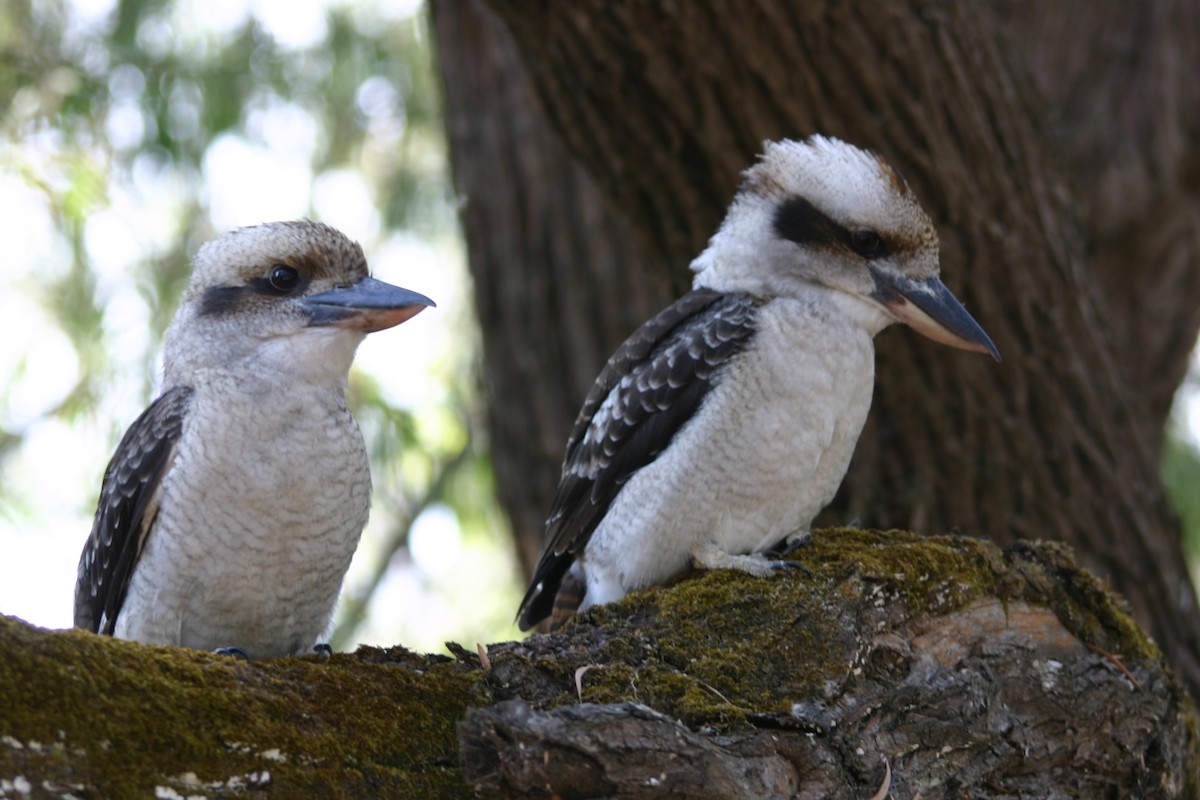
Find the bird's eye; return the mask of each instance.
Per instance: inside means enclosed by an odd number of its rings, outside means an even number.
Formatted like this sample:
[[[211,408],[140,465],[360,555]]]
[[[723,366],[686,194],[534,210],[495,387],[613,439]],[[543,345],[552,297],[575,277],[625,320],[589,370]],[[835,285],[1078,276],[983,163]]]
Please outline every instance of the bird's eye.
[[[861,229],[851,232],[850,242],[853,249],[861,256],[870,259],[884,255],[884,243],[879,234],[873,230],[867,229]]]
[[[272,267],[268,277],[268,282],[271,288],[281,294],[285,294],[290,292],[296,288],[300,281],[299,271],[292,267],[282,264],[278,264]]]

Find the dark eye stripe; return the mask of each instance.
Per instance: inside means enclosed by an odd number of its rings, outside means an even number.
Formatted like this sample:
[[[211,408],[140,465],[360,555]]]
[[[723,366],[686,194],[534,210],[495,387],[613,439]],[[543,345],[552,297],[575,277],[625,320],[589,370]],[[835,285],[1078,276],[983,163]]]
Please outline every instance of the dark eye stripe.
[[[238,308],[247,289],[243,286],[221,286],[211,288],[205,291],[201,299],[199,316],[219,316],[230,312]]]
[[[890,249],[886,240],[875,232],[867,230],[851,231],[835,221],[803,197],[793,196],[779,206],[775,214],[774,227],[776,234],[783,238],[805,246],[844,248],[867,258],[878,258],[887,254]],[[872,234],[876,241],[862,242],[863,234]],[[871,244],[866,249],[863,244]]]
[[[205,291],[201,299],[199,314],[203,316],[218,316],[234,312],[250,297],[250,293],[275,297],[294,296],[303,292],[310,282],[303,272],[287,265],[277,264],[271,268],[268,275],[251,279],[244,285],[214,287]],[[281,274],[281,270],[287,271],[287,275]]]
[[[833,220],[804,198],[793,196],[777,208],[774,223],[775,231],[781,237],[802,245],[849,245],[851,232]]]

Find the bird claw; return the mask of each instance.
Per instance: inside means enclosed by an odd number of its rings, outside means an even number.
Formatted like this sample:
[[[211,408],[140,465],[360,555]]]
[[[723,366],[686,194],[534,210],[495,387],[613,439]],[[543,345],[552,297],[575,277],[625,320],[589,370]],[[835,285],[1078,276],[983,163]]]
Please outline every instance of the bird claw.
[[[249,661],[250,659],[246,651],[240,647],[236,646],[227,646],[213,650],[214,654],[235,658],[240,660]]]
[[[771,550],[765,551],[769,558],[784,559],[789,555],[797,550],[811,546],[813,540],[811,530],[803,529],[790,534],[778,543]]]
[[[771,569],[777,572],[796,570],[802,573],[807,577],[812,577],[813,574],[808,566],[802,563],[794,561],[781,559],[771,554],[767,554],[770,559],[769,563]]]
[[[323,661],[329,660],[332,656],[333,650],[330,644],[326,643],[318,643],[313,646],[312,650],[318,660]]]

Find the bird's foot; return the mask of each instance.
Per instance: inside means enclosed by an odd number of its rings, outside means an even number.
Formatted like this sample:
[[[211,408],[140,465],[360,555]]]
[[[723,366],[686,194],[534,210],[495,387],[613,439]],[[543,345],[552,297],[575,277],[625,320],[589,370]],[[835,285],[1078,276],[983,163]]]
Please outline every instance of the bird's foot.
[[[228,646],[214,649],[214,654],[232,657],[242,660],[249,661],[250,659],[245,650],[237,646]]]
[[[332,657],[333,650],[330,644],[326,643],[317,643],[312,648],[313,652],[319,660],[323,661],[328,660]]]
[[[811,531],[807,529],[801,529],[790,534],[779,542],[772,548],[765,552],[770,558],[783,559],[797,550],[811,546],[813,540]]]
[[[804,569],[803,565],[791,561],[771,559],[764,553],[754,553],[743,555],[731,554],[712,544],[706,544],[692,550],[689,554],[690,561],[696,569],[734,569],[756,577],[764,577],[777,574],[785,570],[794,569]]]

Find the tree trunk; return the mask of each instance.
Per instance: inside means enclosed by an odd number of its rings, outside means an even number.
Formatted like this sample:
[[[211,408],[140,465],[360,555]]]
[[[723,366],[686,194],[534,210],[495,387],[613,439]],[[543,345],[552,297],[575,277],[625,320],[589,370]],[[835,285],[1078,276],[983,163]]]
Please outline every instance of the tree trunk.
[[[1000,366],[896,330],[879,337],[876,401],[841,493],[824,518],[937,533],[956,529],[1006,541],[1047,535],[1073,544],[1084,561],[1123,592],[1193,689],[1200,689],[1200,615],[1181,554],[1178,525],[1166,500],[1157,465],[1166,415],[1200,325],[1198,98],[1200,7],[1190,2],[984,5],[962,2],[817,4],[786,0],[693,3],[488,1],[507,24],[525,67],[515,64],[507,38],[475,3],[438,0],[434,4],[456,178],[467,199],[465,218],[494,398],[497,463],[523,466],[505,497],[521,527],[530,524],[529,497],[545,513],[569,419],[588,382],[578,371],[595,366],[661,299],[662,286],[680,291],[688,263],[715,230],[744,170],[766,140],[824,132],[879,151],[905,174],[942,235],[943,277],[991,334],[1005,358]],[[606,236],[614,221],[584,229],[557,216],[581,179],[544,131],[519,143],[522,160],[495,143],[512,119],[533,125],[524,81],[531,79],[546,117],[631,230],[629,236]],[[493,229],[532,193],[547,198],[545,240],[501,252],[487,241],[529,228]],[[616,283],[589,279],[633,240],[640,264]],[[563,349],[504,385],[516,354],[539,353],[548,338]],[[465,89],[464,66],[472,64],[497,84]],[[482,161],[514,168],[500,179],[473,179]],[[639,313],[599,328],[594,315],[637,307]],[[552,286],[585,281],[591,294],[561,298]],[[573,243],[572,258],[546,257],[559,239]],[[531,324],[503,328],[499,308]]]
[[[634,247],[628,222],[610,210],[587,174],[573,160],[541,114],[515,49],[503,26],[478,0],[431,3],[439,68],[444,82],[446,127],[474,284],[475,303],[484,338],[484,372],[489,402],[491,449],[499,496],[510,518],[527,573],[531,572],[539,553],[544,524],[557,484],[566,441],[580,404],[615,345],[687,286]]]

